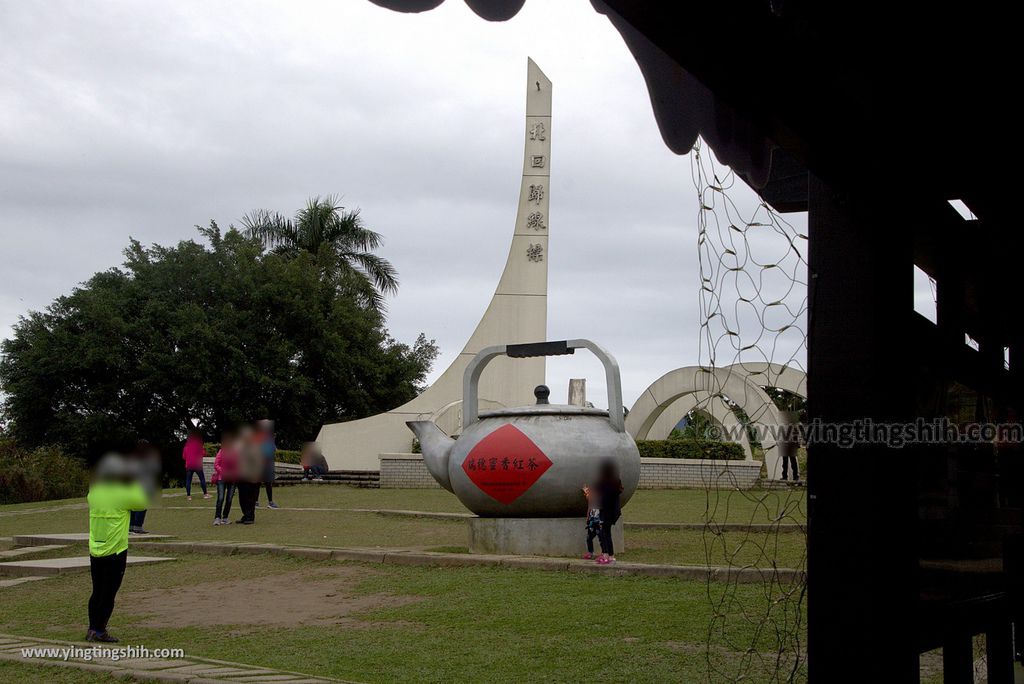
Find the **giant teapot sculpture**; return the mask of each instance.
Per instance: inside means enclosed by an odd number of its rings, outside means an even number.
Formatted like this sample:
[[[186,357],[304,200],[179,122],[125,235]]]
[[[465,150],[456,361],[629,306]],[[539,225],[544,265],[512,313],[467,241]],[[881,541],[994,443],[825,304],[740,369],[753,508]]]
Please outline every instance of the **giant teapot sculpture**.
[[[466,368],[463,382],[462,431],[458,439],[451,439],[431,421],[413,421],[406,423],[418,438],[427,469],[442,486],[452,492],[473,512],[484,517],[559,517],[584,516],[587,503],[580,489],[593,481],[602,462],[615,462],[623,485],[622,504],[629,500],[639,483],[640,456],[633,438],[625,430],[618,364],[608,352],[588,339],[488,347],[479,352]],[[548,388],[541,386],[536,389],[537,405],[478,413],[478,383],[483,370],[492,359],[503,354],[511,358],[572,354],[578,348],[587,348],[601,360],[606,370],[609,410],[547,403]]]

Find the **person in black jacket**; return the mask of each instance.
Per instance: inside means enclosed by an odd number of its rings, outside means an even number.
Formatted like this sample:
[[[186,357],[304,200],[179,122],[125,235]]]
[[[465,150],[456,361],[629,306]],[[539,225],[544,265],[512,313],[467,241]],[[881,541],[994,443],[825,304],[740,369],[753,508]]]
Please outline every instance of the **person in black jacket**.
[[[601,464],[597,481],[593,487],[596,493],[600,512],[601,525],[598,537],[602,552],[595,562],[599,564],[609,564],[615,562],[614,549],[612,539],[612,526],[616,524],[621,516],[621,495],[623,488],[616,464],[610,459]]]

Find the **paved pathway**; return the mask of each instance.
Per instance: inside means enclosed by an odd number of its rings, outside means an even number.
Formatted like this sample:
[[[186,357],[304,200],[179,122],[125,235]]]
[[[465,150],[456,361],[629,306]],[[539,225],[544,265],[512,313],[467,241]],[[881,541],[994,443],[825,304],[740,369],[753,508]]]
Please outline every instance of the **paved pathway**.
[[[806,525],[791,523],[719,523],[709,526],[704,523],[623,521],[625,529],[702,531],[706,529],[712,529],[716,532],[760,532],[799,533],[805,531]],[[281,505],[277,510],[288,511],[333,512],[349,512],[375,514],[388,517],[400,517],[426,519],[460,521],[474,517],[472,513],[454,512],[422,511],[391,509],[324,507],[297,507]],[[163,506],[164,509],[177,510],[192,510],[199,511],[212,510],[214,506]]]
[[[57,667],[110,673],[117,678],[131,678],[138,681],[168,681],[201,684],[216,682],[295,684],[317,684],[342,681],[334,679],[315,677],[305,674],[224,661],[188,656],[163,659],[127,657],[115,661],[107,658],[92,658],[87,660],[84,650],[75,653],[71,649],[90,649],[94,644],[76,643],[0,634],[0,660],[36,665],[41,668]],[[101,647],[128,648],[128,643],[96,644]],[[36,652],[37,657],[30,657],[24,649],[48,649],[41,654]]]
[[[155,541],[142,544],[135,548],[179,554],[191,552],[223,555],[268,553],[323,561],[328,560],[354,561],[386,564],[453,567],[492,566],[568,572],[595,572],[616,575],[633,575],[706,581],[713,580],[740,583],[762,583],[770,581],[786,584],[803,580],[803,572],[797,569],[688,566],[621,562],[610,565],[598,565],[592,561],[565,558],[433,552],[412,548],[351,548],[301,547],[255,542],[189,541],[159,542]]]

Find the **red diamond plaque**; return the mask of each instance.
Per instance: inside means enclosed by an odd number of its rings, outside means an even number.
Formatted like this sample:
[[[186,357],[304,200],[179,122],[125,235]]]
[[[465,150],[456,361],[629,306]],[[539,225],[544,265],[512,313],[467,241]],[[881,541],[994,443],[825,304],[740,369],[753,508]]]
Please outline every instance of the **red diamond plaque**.
[[[494,431],[473,447],[462,464],[462,469],[478,488],[494,499],[505,504],[512,503],[534,485],[553,463],[521,430],[508,423]]]

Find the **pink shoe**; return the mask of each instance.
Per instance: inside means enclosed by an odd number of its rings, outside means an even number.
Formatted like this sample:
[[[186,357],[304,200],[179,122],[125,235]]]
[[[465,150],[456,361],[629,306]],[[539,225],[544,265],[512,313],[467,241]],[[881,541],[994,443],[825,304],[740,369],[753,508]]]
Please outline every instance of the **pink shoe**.
[[[205,499],[210,499],[211,497],[212,496],[208,493],[207,493],[203,495],[204,500]]]
[[[613,563],[615,559],[609,558],[607,555],[603,554],[597,558],[596,562],[597,564],[606,565]]]
[[[192,499],[191,495],[188,495],[186,498],[187,501],[191,501]]]
[[[594,557],[593,553],[589,552],[585,552],[582,557],[585,560],[590,560],[594,558]]]

